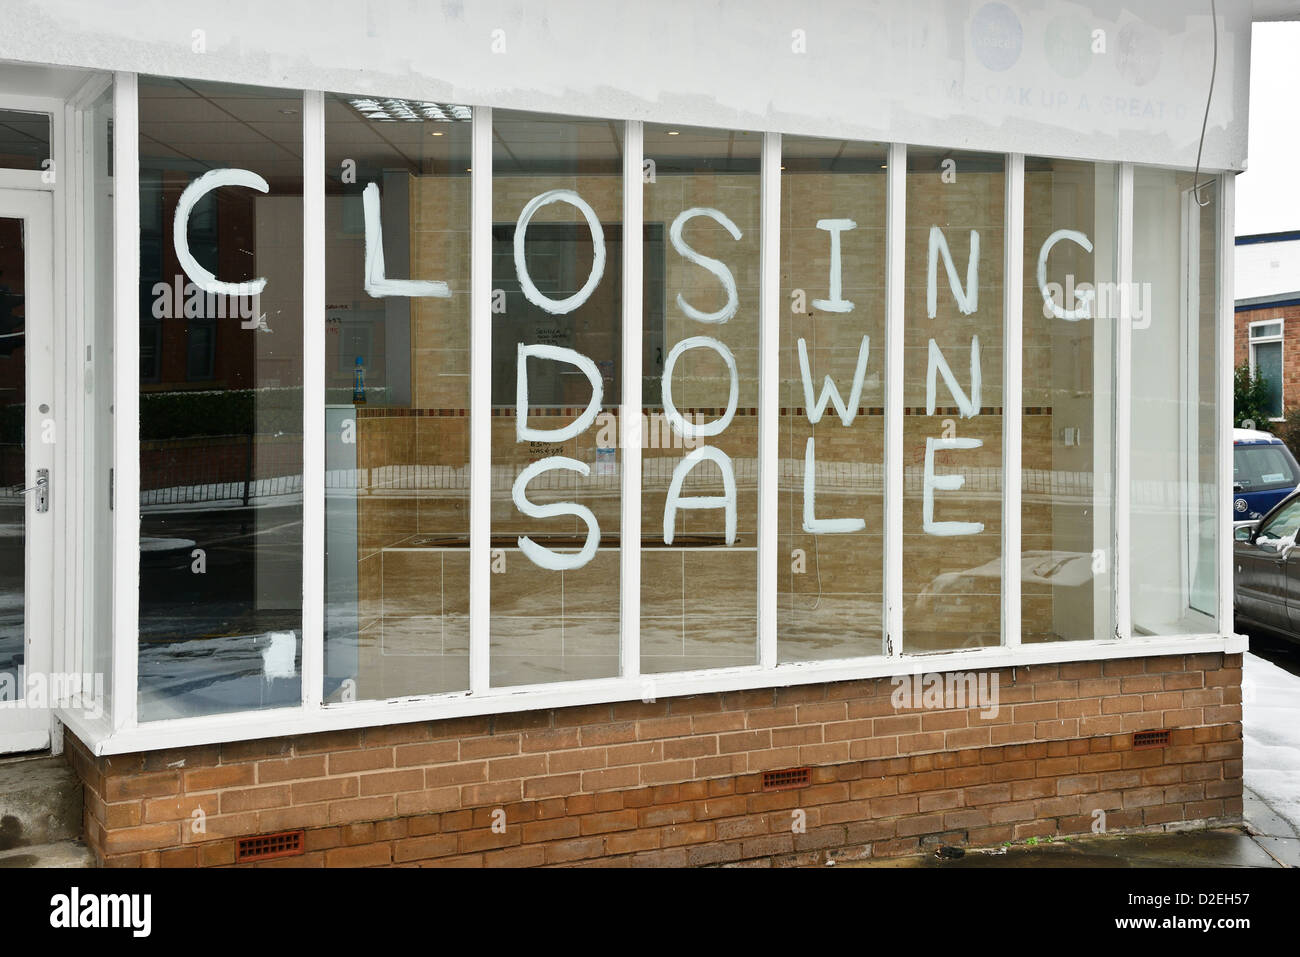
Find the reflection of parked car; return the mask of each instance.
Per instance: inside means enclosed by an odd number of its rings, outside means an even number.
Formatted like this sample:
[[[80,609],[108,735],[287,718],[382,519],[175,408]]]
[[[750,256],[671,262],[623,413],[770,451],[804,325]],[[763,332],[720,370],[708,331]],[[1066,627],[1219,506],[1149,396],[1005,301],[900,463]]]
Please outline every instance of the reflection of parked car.
[[[1238,428],[1233,430],[1233,456],[1234,474],[1233,497],[1233,522],[1258,521],[1300,484],[1300,468],[1287,446],[1277,437],[1269,433]]]
[[[1258,522],[1239,525],[1234,529],[1234,609],[1236,618],[1244,624],[1259,627],[1300,641],[1300,552],[1296,540],[1300,524],[1300,489],[1285,498]]]
[[[924,647],[924,640],[917,639],[924,634],[947,634],[970,631],[971,622],[987,622],[989,610],[998,606],[1002,577],[1002,560],[995,559],[980,566],[940,574],[923,587],[905,613],[905,628],[914,647]],[[1056,589],[1087,589],[1081,600],[1092,601],[1093,555],[1081,552],[1044,550],[1029,550],[1020,554],[1022,586],[1050,586]],[[973,647],[989,643],[981,632],[971,632],[964,646]],[[1000,629],[1000,618],[995,618],[994,630]]]

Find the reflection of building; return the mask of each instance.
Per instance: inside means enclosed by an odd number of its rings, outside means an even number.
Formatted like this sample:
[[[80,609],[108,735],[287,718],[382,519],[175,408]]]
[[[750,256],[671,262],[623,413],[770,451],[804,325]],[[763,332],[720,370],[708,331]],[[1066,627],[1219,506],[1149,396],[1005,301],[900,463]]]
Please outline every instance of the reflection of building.
[[[673,1],[592,24],[587,4],[549,3],[550,93],[520,58],[475,59],[477,36],[453,6],[370,3],[377,46],[355,44],[342,3],[306,38],[274,4],[196,76],[151,76],[187,4],[53,29],[83,61],[35,74],[16,64],[0,70],[0,102],[42,82],[48,113],[81,137],[56,184],[40,184],[38,166],[13,171],[32,193],[73,182],[55,276],[72,276],[49,353],[65,367],[57,449],[27,445],[24,465],[50,464],[82,518],[57,537],[32,508],[23,527],[79,578],[28,574],[31,607],[68,608],[44,637],[52,661],[109,672],[102,716],[60,706],[69,756],[88,787],[87,841],[114,864],[242,862],[271,835],[302,864],[547,864],[606,859],[662,865],[905,854],[937,841],[984,844],[1089,830],[1099,809],[1114,829],[1238,818],[1241,810],[1239,662],[1224,541],[1228,277],[1232,174],[1242,166],[1250,19],[1236,9],[1215,21],[1147,0],[1093,18],[1129,38],[1123,58],[1079,53],[1068,76],[1041,55],[1046,24],[997,4],[1015,23],[882,4],[847,30],[842,8],[804,10],[808,42],[827,44],[813,74],[734,29],[730,11]],[[893,700],[894,674],[995,672],[1006,697],[998,708]],[[1203,101],[1172,60],[1132,50],[1199,50],[1213,31],[1236,53],[1219,72],[1198,188],[1193,179]],[[1137,731],[1169,731],[1158,782],[1124,774]],[[898,77],[959,76],[948,117]],[[1070,110],[991,98],[1006,83],[1062,91]],[[1113,108],[1119,91],[1172,104],[1163,121]],[[180,284],[218,297],[196,314],[157,301]],[[17,25],[6,44],[40,62],[45,34]],[[669,54],[683,96],[645,94]],[[804,835],[770,813],[807,804],[820,816]],[[1079,290],[1141,288],[1126,313]],[[634,441],[641,420],[670,426],[669,441]],[[695,27],[664,45],[642,39],[680,21]],[[597,79],[588,74],[593,37],[611,50]],[[432,35],[464,57],[434,60],[422,44]],[[209,808],[201,838],[186,829],[190,807]],[[862,89],[888,97],[889,111],[863,111]],[[1010,783],[1035,761],[1033,797]],[[499,807],[507,836],[481,825]]]
[[[1253,373],[1268,380],[1272,417],[1279,418],[1300,403],[1300,335],[1300,231],[1236,237],[1234,365],[1248,364]],[[1266,424],[1257,422],[1257,427],[1269,430]]]

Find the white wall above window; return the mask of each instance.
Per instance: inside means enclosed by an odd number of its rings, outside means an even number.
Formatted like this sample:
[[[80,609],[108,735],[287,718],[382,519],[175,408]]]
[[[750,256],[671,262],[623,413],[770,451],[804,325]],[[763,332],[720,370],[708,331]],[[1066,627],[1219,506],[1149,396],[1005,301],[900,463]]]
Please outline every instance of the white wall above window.
[[[959,143],[970,149],[1193,167],[1210,88],[1215,36],[1207,4],[1175,4],[1162,0],[990,3],[949,0],[925,5],[872,0],[794,5],[776,0],[704,4],[688,0],[620,4],[599,0],[475,0],[471,3],[324,0],[307,5],[233,1],[218,8],[200,0],[97,2],[93,0],[45,0],[9,17],[0,36],[0,59],[47,62],[211,80],[399,96],[545,112],[931,145]],[[1251,8],[1244,0],[1219,0],[1217,62],[1202,164],[1216,170],[1244,166]]]

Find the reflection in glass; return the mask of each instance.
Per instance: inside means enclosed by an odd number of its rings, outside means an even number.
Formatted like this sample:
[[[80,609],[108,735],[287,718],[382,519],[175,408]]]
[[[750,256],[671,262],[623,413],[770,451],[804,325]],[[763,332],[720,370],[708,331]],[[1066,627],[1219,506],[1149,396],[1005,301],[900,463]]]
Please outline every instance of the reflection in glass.
[[[1002,385],[1004,158],[998,155],[909,148],[907,155],[904,326],[904,482],[903,553],[904,651],[919,652],[997,645],[1001,642]]]
[[[621,396],[622,125],[610,122],[494,110],[493,209],[492,476],[491,683],[497,686],[615,676],[619,673],[621,466],[615,421]],[[520,370],[528,379],[521,389]]]
[[[1132,627],[1135,635],[1204,634],[1217,631],[1216,516],[1216,328],[1218,247],[1216,179],[1203,175],[1198,204],[1191,173],[1139,167],[1134,170],[1131,413],[1131,476],[1130,561]]]
[[[353,98],[326,96],[326,545],[325,700],[388,698],[468,689],[469,197],[470,129],[468,109],[414,110],[405,121],[391,122],[354,107]],[[372,194],[370,229],[381,225],[384,278],[400,284],[382,297],[380,287],[367,288],[367,191]],[[446,283],[445,291],[406,284],[411,279]]]
[[[22,493],[26,478],[25,438],[26,428],[26,374],[24,338],[25,266],[22,219],[0,218],[0,700],[21,698],[26,684],[24,667],[25,559],[25,497]]]
[[[37,170],[48,169],[48,163],[51,156],[50,119],[48,114],[0,109],[0,168],[27,170]]]
[[[300,699],[302,568],[302,97],[291,92],[143,77],[140,81],[141,276],[140,497],[141,514],[139,712],[143,720],[297,704]],[[172,239],[177,207],[187,186],[208,172],[236,168],[263,178],[267,192],[231,184],[205,193],[193,206],[187,229],[189,251],[198,268],[229,284],[266,279],[261,295],[208,293],[183,266]],[[196,336],[212,342],[211,374],[196,377],[190,361]]]
[[[1111,314],[1109,290],[1114,277],[1115,169],[1110,165],[1029,158],[1025,160],[1023,347],[1021,590],[1022,642],[1104,639],[1114,636],[1111,586],[1113,363],[1115,316]],[[1046,292],[1039,287],[1040,268]]]
[[[778,533],[778,654],[781,662],[869,656],[881,654],[884,528],[883,491],[884,426],[886,146],[796,137],[782,139],[780,502]]]
[[[642,450],[641,669],[649,673],[756,664],[757,657],[757,545],[760,153],[761,134],[645,125],[644,219],[669,233],[662,311],[654,312],[657,290],[647,283],[643,349],[648,377],[642,396],[646,436]],[[664,517],[677,478],[676,502],[734,497],[734,537],[729,545],[725,508],[681,507]],[[734,294],[714,270],[719,268],[734,286]],[[665,315],[661,326],[652,321],[653,315]],[[706,257],[721,265],[706,269]],[[662,386],[671,373],[667,396]]]

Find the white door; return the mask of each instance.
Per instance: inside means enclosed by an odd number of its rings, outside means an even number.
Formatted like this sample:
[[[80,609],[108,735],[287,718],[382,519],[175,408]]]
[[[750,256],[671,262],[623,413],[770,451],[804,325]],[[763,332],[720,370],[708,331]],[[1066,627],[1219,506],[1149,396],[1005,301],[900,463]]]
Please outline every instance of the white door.
[[[50,695],[63,683],[51,681],[53,544],[53,510],[57,507],[58,481],[53,471],[56,434],[54,424],[52,194],[45,191],[0,189],[0,754],[49,748],[51,724]]]

